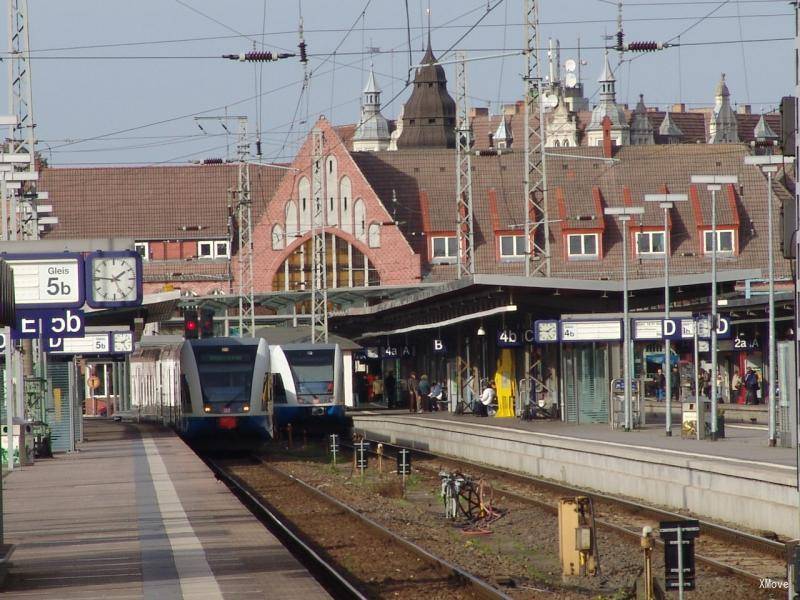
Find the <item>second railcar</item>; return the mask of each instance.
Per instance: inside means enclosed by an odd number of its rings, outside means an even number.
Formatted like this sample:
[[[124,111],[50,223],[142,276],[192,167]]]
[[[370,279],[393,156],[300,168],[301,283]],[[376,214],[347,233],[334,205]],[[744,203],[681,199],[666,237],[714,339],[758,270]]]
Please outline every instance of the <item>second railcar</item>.
[[[336,344],[297,343],[270,346],[270,358],[274,415],[277,426],[284,427],[289,423],[313,431],[341,428],[345,423],[343,361],[340,347]]]

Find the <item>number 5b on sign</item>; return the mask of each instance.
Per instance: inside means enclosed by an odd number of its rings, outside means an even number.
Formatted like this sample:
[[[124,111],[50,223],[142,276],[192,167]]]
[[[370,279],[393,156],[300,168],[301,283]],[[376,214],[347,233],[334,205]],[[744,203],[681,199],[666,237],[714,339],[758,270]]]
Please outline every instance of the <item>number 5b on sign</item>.
[[[8,261],[14,273],[15,302],[18,308],[43,308],[50,307],[77,308],[82,306],[84,299],[83,282],[83,262],[79,255],[26,256],[8,256]]]

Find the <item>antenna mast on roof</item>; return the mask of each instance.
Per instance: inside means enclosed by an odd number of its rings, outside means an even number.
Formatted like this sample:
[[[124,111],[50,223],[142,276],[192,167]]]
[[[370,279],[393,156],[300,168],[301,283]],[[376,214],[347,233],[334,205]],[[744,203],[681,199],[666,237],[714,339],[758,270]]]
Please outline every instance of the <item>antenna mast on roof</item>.
[[[456,136],[457,158],[457,213],[458,271],[458,277],[469,277],[475,273],[474,254],[471,160],[472,131],[468,113],[467,98],[467,87],[466,56],[464,52],[458,52],[456,58],[457,117]]]
[[[525,0],[525,70],[524,74],[525,94],[525,224],[526,250],[525,275],[550,276],[550,258],[549,225],[547,210],[545,165],[543,158],[544,141],[543,128],[543,109],[540,101],[541,91],[541,72],[538,54],[538,0]],[[533,122],[534,116],[538,117],[538,123]]]

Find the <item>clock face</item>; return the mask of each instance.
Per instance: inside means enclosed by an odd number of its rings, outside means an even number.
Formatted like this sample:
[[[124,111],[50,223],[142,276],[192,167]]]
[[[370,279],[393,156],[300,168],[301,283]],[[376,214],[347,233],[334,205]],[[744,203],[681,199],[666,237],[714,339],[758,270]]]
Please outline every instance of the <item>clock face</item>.
[[[119,332],[113,334],[113,352],[132,352],[133,348],[133,334],[130,332]]]
[[[91,263],[91,281],[92,285],[91,296],[95,302],[128,302],[137,300],[137,284],[136,261],[134,257],[127,256],[123,257],[96,257]]]
[[[540,341],[557,341],[557,322],[541,322],[537,324],[538,326],[538,337]]]

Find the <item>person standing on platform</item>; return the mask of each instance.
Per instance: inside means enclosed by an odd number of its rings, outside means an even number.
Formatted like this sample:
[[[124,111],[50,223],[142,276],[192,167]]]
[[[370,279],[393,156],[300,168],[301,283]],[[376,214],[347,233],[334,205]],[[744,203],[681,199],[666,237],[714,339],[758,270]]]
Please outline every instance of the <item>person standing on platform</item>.
[[[389,370],[384,379],[384,392],[387,399],[387,408],[391,409],[395,408],[396,402],[396,379],[393,370]]]
[[[753,369],[748,367],[744,381],[746,392],[746,404],[751,405],[756,404],[758,399],[758,391],[760,386],[759,383],[758,376]]]
[[[412,371],[409,376],[407,383],[407,387],[409,398],[409,411],[413,413],[417,412],[418,404],[418,382],[416,377],[416,373]]]
[[[657,401],[661,402],[665,400],[666,378],[661,368],[659,368],[656,373],[655,380],[657,386],[656,391],[656,397]]]
[[[680,391],[680,377],[678,367],[672,367],[671,372],[671,391],[673,399],[678,399]]]
[[[488,409],[497,398],[495,380],[490,380],[484,389],[480,398],[480,401],[475,403],[476,407],[476,415],[479,416],[488,417]]]
[[[418,386],[418,393],[419,403],[418,412],[429,412],[430,410],[429,406],[431,386],[427,374],[423,374],[420,379]]]
[[[740,393],[742,386],[742,379],[739,373],[738,368],[734,367],[734,372],[731,381],[731,403],[740,403]]]

